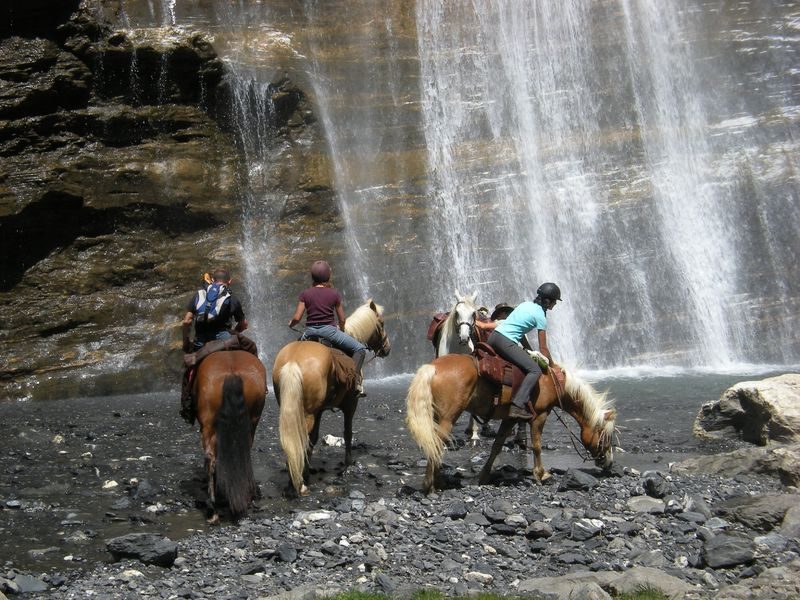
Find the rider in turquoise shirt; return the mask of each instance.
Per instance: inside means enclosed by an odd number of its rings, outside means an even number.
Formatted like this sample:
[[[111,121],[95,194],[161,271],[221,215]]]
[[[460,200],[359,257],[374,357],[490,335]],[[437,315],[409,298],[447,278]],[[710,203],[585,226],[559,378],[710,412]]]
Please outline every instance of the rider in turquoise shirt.
[[[530,301],[525,301],[518,305],[509,315],[505,320],[501,321],[494,331],[500,333],[516,343],[521,343],[523,337],[529,332],[535,329],[545,331],[547,327],[547,320],[545,311],[540,304]]]
[[[537,296],[534,301],[523,302],[512,311],[505,320],[497,322],[475,323],[480,329],[493,329],[487,342],[500,356],[520,368],[526,375],[512,399],[512,404],[509,409],[509,418],[530,419],[534,416],[529,408],[538,395],[538,382],[542,371],[537,362],[519,345],[529,331],[536,329],[538,333],[539,350],[552,364],[552,360],[547,344],[546,330],[547,324],[546,311],[553,308],[561,298],[560,288],[555,284],[547,282],[541,285],[537,290]]]

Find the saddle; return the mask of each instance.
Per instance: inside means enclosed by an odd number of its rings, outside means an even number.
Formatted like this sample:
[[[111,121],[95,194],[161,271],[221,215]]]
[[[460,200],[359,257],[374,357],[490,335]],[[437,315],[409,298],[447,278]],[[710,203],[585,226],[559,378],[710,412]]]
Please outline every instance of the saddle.
[[[320,336],[311,335],[307,336],[304,333],[297,341],[311,341],[320,343],[325,346],[329,348],[334,348],[330,340]]]
[[[435,347],[435,341],[437,337],[437,334],[443,325],[443,324],[449,315],[449,312],[438,312],[433,315],[432,320],[429,326],[427,334],[427,339],[432,342]]]
[[[493,394],[493,406],[509,404],[514,393],[526,375],[519,368],[497,355],[494,349],[484,342],[479,342],[475,348],[474,355],[479,375],[484,381],[493,384],[496,388]]]
[[[218,351],[244,350],[258,357],[257,346],[250,338],[237,334],[225,340],[213,340],[203,345],[197,352],[184,354],[184,364],[187,369],[193,369],[208,355]]]

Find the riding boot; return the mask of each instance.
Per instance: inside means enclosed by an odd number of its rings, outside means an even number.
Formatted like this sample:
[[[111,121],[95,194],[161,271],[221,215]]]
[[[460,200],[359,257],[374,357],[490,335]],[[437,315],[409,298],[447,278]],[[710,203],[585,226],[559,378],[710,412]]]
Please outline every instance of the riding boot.
[[[359,350],[352,355],[352,358],[355,364],[356,378],[356,389],[360,397],[364,397],[367,395],[363,387],[363,377],[362,368],[365,358],[366,352],[363,350]]]
[[[539,389],[539,374],[534,372],[526,375],[516,393],[512,399],[512,405],[509,409],[509,418],[528,419],[533,417],[531,402],[535,400],[538,396]]]
[[[191,393],[191,388],[190,377],[192,369],[186,368],[183,373],[181,393],[181,406],[180,415],[188,424],[193,425],[196,417],[194,404],[194,400]]]

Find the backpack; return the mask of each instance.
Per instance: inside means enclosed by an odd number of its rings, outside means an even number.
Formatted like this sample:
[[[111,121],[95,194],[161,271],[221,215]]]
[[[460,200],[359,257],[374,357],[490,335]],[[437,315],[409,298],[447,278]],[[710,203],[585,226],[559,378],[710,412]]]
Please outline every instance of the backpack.
[[[207,288],[198,290],[197,294],[198,298],[196,306],[196,321],[201,322],[215,321],[218,318],[223,305],[231,296],[230,292],[225,284],[221,283],[212,283]]]

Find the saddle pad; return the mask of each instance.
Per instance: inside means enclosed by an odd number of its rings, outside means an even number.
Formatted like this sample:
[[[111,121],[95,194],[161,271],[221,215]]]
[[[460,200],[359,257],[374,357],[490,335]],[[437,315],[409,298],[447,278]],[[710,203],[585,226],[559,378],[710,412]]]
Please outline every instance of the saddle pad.
[[[331,348],[331,354],[333,363],[334,377],[337,382],[345,388],[350,389],[355,386],[357,379],[357,375],[353,359],[343,352],[337,349]]]

